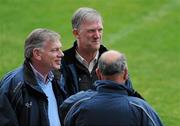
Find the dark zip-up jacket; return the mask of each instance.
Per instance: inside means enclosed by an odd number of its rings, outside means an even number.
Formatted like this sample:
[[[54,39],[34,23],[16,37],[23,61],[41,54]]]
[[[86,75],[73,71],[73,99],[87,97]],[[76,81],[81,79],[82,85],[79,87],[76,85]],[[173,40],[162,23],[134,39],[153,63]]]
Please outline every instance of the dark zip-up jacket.
[[[70,109],[67,114],[64,121],[64,125],[67,126],[163,126],[163,125],[158,115],[149,104],[145,101],[136,97],[132,97],[130,92],[129,94],[129,89],[125,85],[119,84],[115,82],[107,80],[99,80],[97,81],[96,82],[96,90],[94,91],[90,91],[90,90],[73,95],[67,99],[65,100],[64,105],[67,104],[73,103],[73,101],[76,101]]]
[[[64,76],[64,80],[62,80],[62,82],[66,91],[68,96],[72,95],[82,90],[94,89],[94,87],[93,83],[98,79],[96,74],[95,71],[97,67],[97,62],[93,69],[91,73],[89,73],[88,69],[77,60],[75,56],[76,52],[77,51],[75,51],[77,47],[77,43],[75,40],[73,47],[65,51],[64,52],[64,56],[62,60],[62,65],[61,69]],[[107,48],[102,45],[101,44],[99,51],[99,57],[105,52],[107,51]],[[132,85],[130,79],[129,78],[125,84],[132,88]]]
[[[49,126],[48,111],[48,100],[45,94],[40,87],[37,82],[34,74],[30,65],[27,60],[26,62],[25,60],[24,65],[9,73],[1,80],[0,97],[0,125],[3,126]],[[60,72],[54,71],[54,78],[52,81],[53,90],[56,98],[58,109],[59,112],[59,107],[64,99],[66,98],[65,93],[63,89],[60,84],[60,80],[61,76]],[[60,113],[59,115],[59,116],[61,120]]]

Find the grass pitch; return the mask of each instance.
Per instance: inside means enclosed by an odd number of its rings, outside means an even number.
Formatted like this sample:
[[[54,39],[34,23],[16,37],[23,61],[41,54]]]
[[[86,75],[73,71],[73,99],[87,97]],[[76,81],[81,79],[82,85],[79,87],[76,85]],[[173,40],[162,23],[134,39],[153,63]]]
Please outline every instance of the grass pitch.
[[[22,64],[23,60],[23,51],[24,41],[27,35],[35,28],[42,27],[54,30],[60,33],[62,37],[62,43],[65,49],[69,48],[72,44],[74,39],[71,30],[71,16],[76,9],[83,6],[91,7],[97,9],[102,15],[104,19],[104,30],[103,43],[110,49],[118,50],[126,54],[128,60],[129,70],[134,88],[138,90],[159,114],[164,124],[168,126],[179,126],[180,114],[180,81],[179,77],[180,61],[180,18],[179,14],[180,10],[180,0],[122,0],[116,0],[112,1],[104,0],[75,0],[77,1],[69,0],[30,0],[32,1],[24,0],[25,1],[17,0],[0,0],[0,69],[0,79],[6,73]]]

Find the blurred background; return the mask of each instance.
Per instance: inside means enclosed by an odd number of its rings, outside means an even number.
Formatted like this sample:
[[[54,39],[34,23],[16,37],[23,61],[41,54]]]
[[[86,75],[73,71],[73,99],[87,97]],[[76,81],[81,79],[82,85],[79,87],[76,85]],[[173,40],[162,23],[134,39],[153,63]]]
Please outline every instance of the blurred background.
[[[71,27],[71,18],[74,11],[80,7],[90,7],[95,9],[100,12],[103,17],[104,23],[104,27],[103,44],[110,49],[118,50],[126,54],[128,60],[129,72],[134,88],[139,91],[158,113],[161,119],[166,126],[180,126],[180,78],[179,80],[180,64],[180,0],[110,0],[34,0],[0,0],[0,78],[3,78],[4,74],[14,69],[22,64],[24,60],[23,52],[24,41],[29,33],[36,28],[47,28],[55,31],[61,34],[62,38],[61,40],[64,50],[72,46],[74,39]]]

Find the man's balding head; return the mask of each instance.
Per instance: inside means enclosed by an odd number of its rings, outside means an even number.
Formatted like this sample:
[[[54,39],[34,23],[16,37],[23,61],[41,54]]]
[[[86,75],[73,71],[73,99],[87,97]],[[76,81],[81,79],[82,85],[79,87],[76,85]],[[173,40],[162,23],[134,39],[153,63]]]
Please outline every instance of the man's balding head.
[[[111,50],[109,51],[108,51],[102,54],[99,60],[98,64],[98,68],[102,75],[107,76],[111,76],[117,74],[121,74],[123,73],[126,68],[127,70],[127,65],[125,56],[121,53],[117,51]]]

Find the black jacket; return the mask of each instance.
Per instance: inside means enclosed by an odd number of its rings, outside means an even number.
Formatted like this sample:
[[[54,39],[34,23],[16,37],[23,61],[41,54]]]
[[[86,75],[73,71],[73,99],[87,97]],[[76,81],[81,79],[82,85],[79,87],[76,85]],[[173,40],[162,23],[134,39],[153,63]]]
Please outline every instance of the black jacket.
[[[1,80],[0,97],[0,125],[3,126],[47,126],[49,125],[48,112],[48,101],[46,96],[36,81],[35,76],[28,62],[29,61],[25,61],[24,65],[17,69],[9,73]],[[54,92],[57,102],[58,106],[59,111],[59,107],[64,99],[66,98],[63,89],[61,88],[60,81],[60,73],[56,71],[55,73],[54,71],[54,78],[52,81],[53,88]]]

